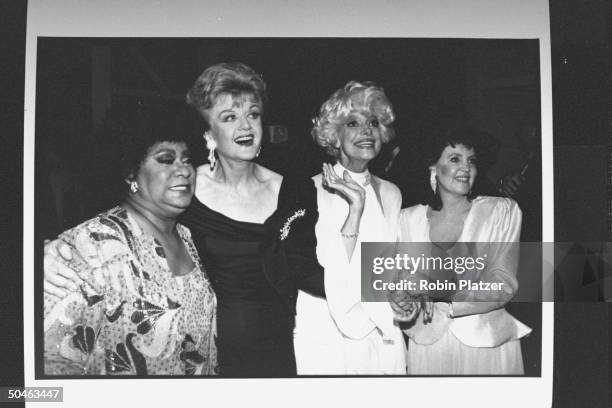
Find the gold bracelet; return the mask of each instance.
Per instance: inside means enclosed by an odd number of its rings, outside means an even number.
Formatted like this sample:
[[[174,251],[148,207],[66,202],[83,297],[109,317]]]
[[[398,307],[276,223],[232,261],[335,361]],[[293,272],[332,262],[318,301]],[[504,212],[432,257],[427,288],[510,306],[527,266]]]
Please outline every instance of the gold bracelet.
[[[340,232],[340,233],[343,238],[350,239],[357,238],[359,236],[359,232],[354,233],[350,234],[345,234],[347,233]]]

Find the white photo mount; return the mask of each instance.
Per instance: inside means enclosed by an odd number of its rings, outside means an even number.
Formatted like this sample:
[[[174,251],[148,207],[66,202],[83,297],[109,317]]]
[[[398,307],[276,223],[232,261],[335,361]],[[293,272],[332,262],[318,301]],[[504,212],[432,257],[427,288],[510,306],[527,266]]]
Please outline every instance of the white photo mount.
[[[540,64],[543,182],[543,242],[552,242],[554,238],[552,111],[551,50],[548,1],[512,2],[505,0],[423,0],[375,2],[368,1],[336,2],[321,0],[306,2],[279,0],[252,2],[245,0],[206,2],[194,0],[137,0],[118,2],[87,0],[30,0],[28,4],[26,47],[24,138],[24,352],[25,387],[64,386],[62,407],[99,406],[123,406],[136,403],[146,406],[169,406],[181,404],[225,406],[309,407],[342,404],[349,407],[397,404],[409,405],[468,407],[509,406],[547,407],[552,405],[553,347],[553,301],[542,304],[542,357],[540,377],[436,377],[253,379],[137,379],[101,380],[95,379],[35,380],[34,275],[34,163],[37,39],[41,37],[303,37],[459,38],[538,39],[540,49]],[[544,271],[543,299],[552,299],[552,271]]]

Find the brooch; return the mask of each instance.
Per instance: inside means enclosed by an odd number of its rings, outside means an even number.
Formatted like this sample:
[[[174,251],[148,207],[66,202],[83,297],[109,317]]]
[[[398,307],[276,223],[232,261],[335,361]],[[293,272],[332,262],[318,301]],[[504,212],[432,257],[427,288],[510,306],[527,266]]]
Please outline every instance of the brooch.
[[[296,211],[295,212],[295,213],[287,219],[283,226],[280,230],[280,240],[285,240],[288,236],[290,232],[290,227],[292,222],[296,219],[302,217],[306,214],[306,210],[305,209],[301,209]]]

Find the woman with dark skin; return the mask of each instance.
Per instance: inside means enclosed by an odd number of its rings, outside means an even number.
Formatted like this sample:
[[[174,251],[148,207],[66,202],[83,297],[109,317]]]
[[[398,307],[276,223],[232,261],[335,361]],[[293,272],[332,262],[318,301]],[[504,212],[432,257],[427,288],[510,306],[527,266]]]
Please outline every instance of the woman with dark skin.
[[[127,193],[119,205],[61,234],[57,240],[70,249],[69,259],[60,259],[47,252],[44,259],[45,275],[51,275],[61,270],[69,270],[81,280],[62,294],[62,289],[55,288],[57,296],[45,293],[45,373],[51,375],[216,375],[216,348],[214,342],[215,296],[208,277],[201,267],[189,230],[178,222],[178,217],[190,206],[195,186],[195,174],[186,140],[190,131],[180,116],[162,115],[156,111],[128,133],[123,151],[123,167]]]
[[[207,68],[197,79],[187,95],[187,103],[200,114],[204,125],[204,137],[209,153],[209,163],[196,168],[195,199],[180,221],[190,229],[218,299],[217,320],[218,335],[216,340],[220,375],[235,377],[284,377],[297,375],[293,342],[297,289],[324,297],[323,271],[316,258],[316,240],[314,227],[318,217],[315,188],[311,180],[284,177],[256,163],[262,144],[262,119],[266,97],[266,86],[260,75],[242,63],[222,63]],[[45,285],[51,290],[66,283],[59,274],[47,273]]]

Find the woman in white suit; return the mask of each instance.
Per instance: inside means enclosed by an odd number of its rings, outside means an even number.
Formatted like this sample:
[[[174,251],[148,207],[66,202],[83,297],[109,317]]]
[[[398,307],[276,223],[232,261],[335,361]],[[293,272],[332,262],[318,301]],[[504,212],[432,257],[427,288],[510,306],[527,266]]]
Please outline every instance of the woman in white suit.
[[[478,276],[479,281],[496,284],[501,290],[493,292],[481,290],[457,290],[445,301],[434,302],[432,321],[425,324],[422,319],[416,319],[414,325],[404,332],[409,336],[408,353],[408,374],[466,375],[513,375],[524,374],[520,339],[532,330],[513,317],[504,309],[504,305],[512,298],[518,289],[516,276],[518,265],[518,243],[521,229],[521,211],[514,200],[507,198],[478,196],[473,189],[477,173],[476,162],[478,131],[465,127],[450,130],[437,139],[437,145],[433,147],[428,165],[432,194],[427,204],[403,209],[400,218],[400,240],[406,242],[436,242],[452,251],[470,247],[453,243],[470,242],[473,248],[479,248],[477,255],[487,254],[487,267]]]
[[[325,284],[326,300],[299,291],[297,306],[296,328],[294,338],[298,375],[368,375],[405,374],[405,343],[400,329],[394,324],[393,313],[388,303],[361,303],[360,248],[362,242],[396,242],[401,195],[396,186],[369,173],[367,164],[379,154],[382,144],[390,141],[394,136],[392,125],[395,116],[392,107],[382,88],[372,83],[362,83],[351,81],[333,94],[322,106],[319,115],[313,120],[312,137],[322,148],[337,161],[334,165],[324,164],[322,173],[313,177],[317,192],[319,218],[316,228],[318,261],[325,268]]]

